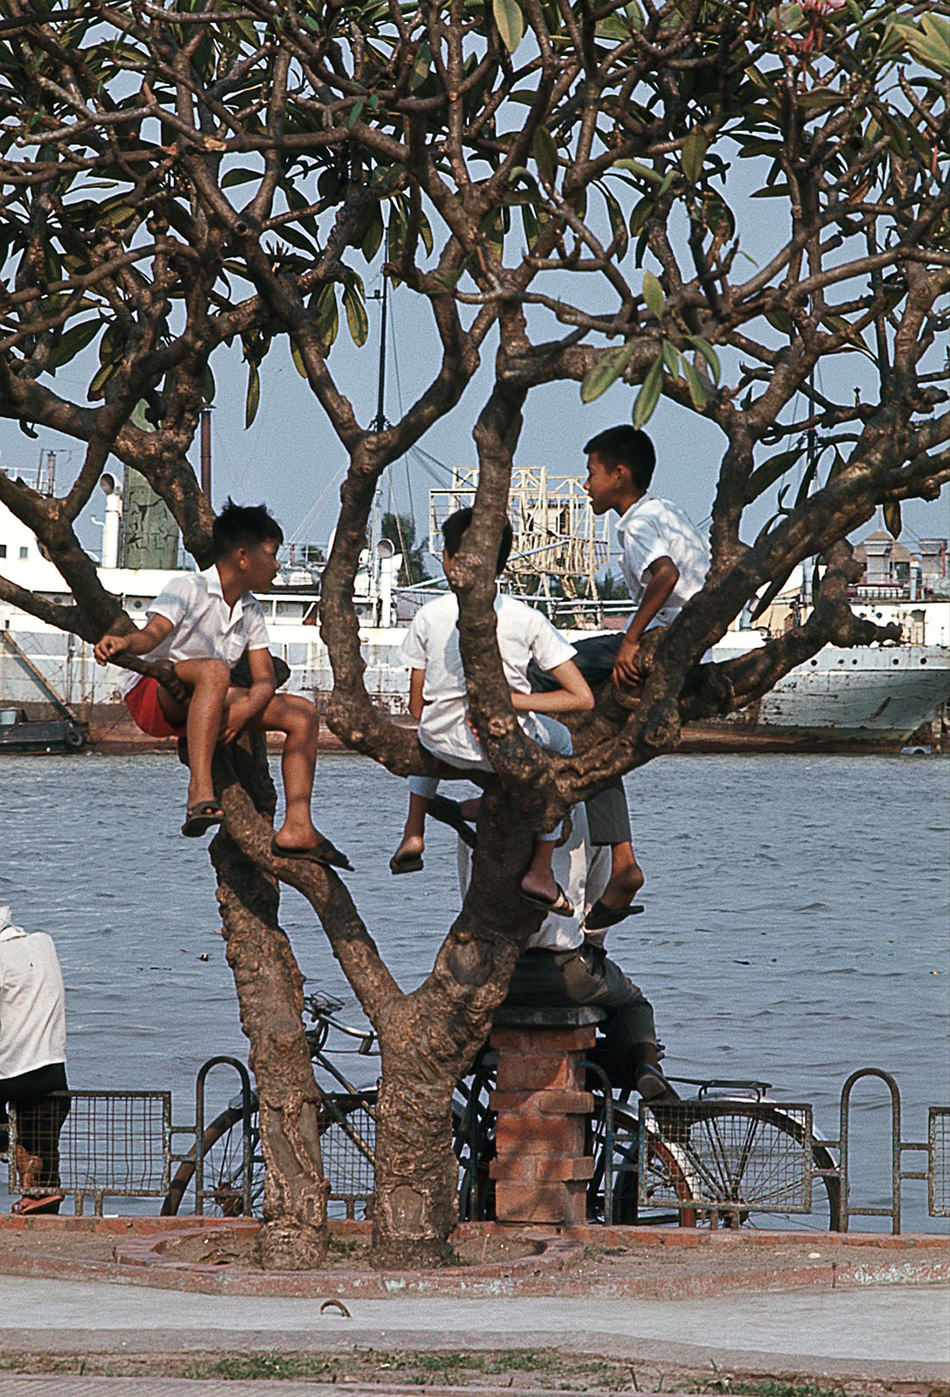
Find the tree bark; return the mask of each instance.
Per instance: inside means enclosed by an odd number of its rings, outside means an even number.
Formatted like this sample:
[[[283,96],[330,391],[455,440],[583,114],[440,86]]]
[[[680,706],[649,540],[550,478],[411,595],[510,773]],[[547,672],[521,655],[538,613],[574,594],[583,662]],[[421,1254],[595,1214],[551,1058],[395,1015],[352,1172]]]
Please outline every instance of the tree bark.
[[[303,979],[286,935],[278,926],[279,884],[246,857],[223,829],[212,842],[211,855],[218,877],[218,900],[223,913],[228,962],[234,976],[242,1027],[250,1042],[249,1062],[257,1082],[260,1110],[260,1136],[266,1166],[263,1220],[259,1244],[259,1261],[267,1268],[298,1270],[321,1266],[327,1252],[327,1184],[323,1177],[319,1137],[320,1099],[303,1030]],[[246,751],[235,751],[244,787],[272,819],[276,799],[267,768],[263,737],[241,739]],[[215,762],[220,771],[226,759],[219,756]]]

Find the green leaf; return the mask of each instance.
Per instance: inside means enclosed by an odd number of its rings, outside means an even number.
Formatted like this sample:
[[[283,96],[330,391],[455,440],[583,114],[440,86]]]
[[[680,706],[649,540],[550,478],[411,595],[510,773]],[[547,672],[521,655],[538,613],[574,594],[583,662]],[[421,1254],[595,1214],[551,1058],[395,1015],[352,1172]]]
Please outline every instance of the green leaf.
[[[295,339],[291,336],[290,340],[291,358],[298,373],[304,380],[308,377],[302,354]]]
[[[713,346],[706,340],[698,336],[688,336],[688,341],[700,355],[704,358],[710,369],[714,383],[718,385],[720,379],[721,369],[720,360]]]
[[[662,182],[662,178],[656,171],[629,157],[622,157],[614,162],[614,168],[628,170],[658,185]]]
[[[655,360],[649,371],[637,396],[634,406],[632,419],[634,427],[641,428],[648,422],[654,411],[660,396],[663,373],[663,361],[661,356]]]
[[[365,99],[359,99],[353,106],[349,114],[347,121],[347,129],[352,131],[360,118],[365,104]]]
[[[664,339],[662,343],[661,351],[664,362],[669,372],[673,375],[678,375],[681,356],[671,342]]]
[[[368,318],[363,299],[353,286],[347,286],[343,293],[343,300],[349,331],[354,344],[359,348],[365,343],[368,336]]]
[[[551,188],[556,184],[557,163],[557,147],[547,128],[540,126],[535,133],[532,142],[532,154],[543,182]]]
[[[920,31],[904,30],[905,42],[919,62],[945,76],[950,75],[950,23],[935,15],[925,15],[921,21]]]
[[[645,271],[643,278],[642,291],[647,307],[651,313],[658,321],[662,320],[665,304],[665,297],[659,281],[651,271]]]
[[[70,361],[91,343],[101,328],[103,322],[98,318],[75,325],[65,332],[54,346],[47,361],[47,369],[52,371]]]
[[[683,372],[688,386],[693,407],[698,411],[702,411],[708,400],[706,390],[694,367],[684,360],[683,365]]]
[[[634,354],[636,345],[631,342],[605,352],[585,377],[581,385],[581,400],[587,404],[599,397],[622,375]]]
[[[901,506],[898,500],[884,502],[883,509],[883,517],[885,526],[895,540],[899,537],[902,529]]]
[[[429,76],[431,68],[431,50],[427,41],[423,40],[419,45],[414,60],[410,85],[413,92],[425,83]]]
[[[246,183],[261,178],[260,172],[244,168],[229,169],[222,177],[221,184],[222,189]]]
[[[606,204],[608,216],[610,222],[614,249],[613,256],[615,261],[620,261],[625,255],[628,245],[628,235],[626,222],[620,203],[608,189],[601,187]]]
[[[802,454],[802,447],[796,447],[773,456],[752,472],[746,483],[744,501],[748,505],[757,498],[777,480],[798,462]]]
[[[260,400],[260,377],[258,368],[256,364],[250,362],[249,366],[245,416],[245,429],[250,428],[256,416]]]
[[[335,285],[331,283],[324,286],[316,296],[313,304],[315,315],[315,329],[325,354],[329,351],[337,336],[339,325],[339,319]]]
[[[106,384],[118,369],[118,361],[103,364],[92,379],[87,394],[88,400],[94,400],[103,396],[103,391]]]
[[[525,25],[523,13],[517,0],[492,0],[492,11],[501,39],[509,53],[513,53],[520,43],[524,33]]]
[[[697,183],[702,173],[704,160],[709,143],[705,132],[701,126],[696,126],[690,132],[684,141],[681,158],[683,171],[687,179],[693,184]]]

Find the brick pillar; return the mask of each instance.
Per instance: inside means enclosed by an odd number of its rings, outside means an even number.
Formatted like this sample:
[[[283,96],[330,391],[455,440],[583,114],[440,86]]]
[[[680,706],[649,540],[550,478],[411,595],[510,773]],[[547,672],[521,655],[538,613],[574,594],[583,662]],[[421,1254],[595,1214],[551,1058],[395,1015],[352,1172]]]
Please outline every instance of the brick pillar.
[[[586,1183],[593,1173],[593,1159],[585,1154],[586,1121],[593,1108],[593,1096],[584,1089],[584,1071],[579,1065],[595,1043],[595,1024],[604,1017],[602,1010],[586,1008],[522,1009],[507,1004],[496,1013],[490,1044],[498,1053],[497,1089],[491,1094],[491,1107],[497,1112],[496,1154],[489,1171],[496,1184],[496,1219],[507,1222],[582,1224],[586,1217]]]

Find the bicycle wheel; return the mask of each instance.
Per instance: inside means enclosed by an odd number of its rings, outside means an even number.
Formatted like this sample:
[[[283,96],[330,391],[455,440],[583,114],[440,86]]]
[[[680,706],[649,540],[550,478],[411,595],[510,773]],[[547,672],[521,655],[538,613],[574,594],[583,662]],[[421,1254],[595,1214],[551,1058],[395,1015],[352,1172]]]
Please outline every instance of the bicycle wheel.
[[[326,1093],[321,1099],[318,1125],[324,1176],[329,1183],[328,1216],[355,1217],[360,1206],[367,1214],[374,1191],[375,1116],[376,1092],[358,1093]],[[239,1099],[216,1117],[203,1133],[204,1215],[234,1217],[244,1215],[244,1139],[242,1110]],[[251,1172],[251,1215],[260,1215],[263,1206],[264,1186],[264,1162],[260,1141],[257,1099],[255,1093],[250,1124]],[[179,1165],[162,1205],[162,1215],[177,1215],[195,1176],[195,1149]]]
[[[608,1146],[605,1113],[598,1093],[598,1106],[592,1119],[590,1148],[594,1159],[594,1172],[588,1187],[588,1220],[627,1225],[659,1225],[672,1223],[686,1227],[696,1226],[696,1210],[688,1207],[672,1208],[671,1202],[690,1203],[696,1196],[694,1182],[690,1175],[688,1159],[678,1145],[665,1139],[647,1123],[648,1137],[646,1156],[646,1185],[640,1190],[640,1124],[637,1116],[622,1107],[614,1107],[613,1137],[610,1157],[612,1165],[612,1197],[608,1209],[605,1189]]]
[[[204,1214],[211,1216],[236,1217],[244,1214],[244,1140],[242,1107],[239,1102],[230,1105],[207,1126],[202,1137],[204,1185]],[[257,1101],[256,1092],[253,1097],[250,1124],[251,1168],[251,1214],[259,1213],[262,1205],[264,1182],[264,1163],[260,1148]],[[196,1164],[196,1151],[194,1147],[179,1165],[162,1204],[161,1215],[177,1215],[187,1192],[192,1188]]]
[[[458,1205],[460,1221],[479,1221],[494,1218],[494,1181],[490,1176],[490,1164],[495,1155],[495,1114],[487,1103],[494,1080],[493,1073],[481,1071],[461,1082],[452,1103],[452,1143],[459,1165]]]
[[[650,1129],[681,1160],[700,1215],[716,1212],[728,1227],[742,1225],[753,1212],[814,1216],[819,1215],[829,1230],[840,1230],[840,1180],[828,1147],[811,1135],[808,1108],[736,1101],[705,1101],[701,1099],[652,1108],[647,1114]],[[810,1213],[806,1205],[815,1181],[824,1186],[820,1204],[813,1198]]]

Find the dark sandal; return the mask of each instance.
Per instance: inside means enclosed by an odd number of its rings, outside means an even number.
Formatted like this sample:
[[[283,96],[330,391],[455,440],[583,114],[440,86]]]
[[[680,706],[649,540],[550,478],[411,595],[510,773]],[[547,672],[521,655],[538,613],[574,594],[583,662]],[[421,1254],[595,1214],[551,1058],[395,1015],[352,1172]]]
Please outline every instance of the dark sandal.
[[[586,916],[584,925],[587,930],[592,931],[605,929],[617,924],[626,918],[643,912],[645,908],[641,905],[631,905],[617,909],[608,908],[601,900],[597,899]]]
[[[271,842],[270,850],[273,855],[277,857],[312,863],[325,867],[333,866],[350,872],[354,871],[346,855],[336,848],[328,839],[324,838],[316,846],[300,848],[280,846],[274,837]]]
[[[193,838],[200,837],[210,828],[223,822],[224,814],[217,800],[205,800],[197,802],[192,806],[186,808],[186,818],[181,828],[182,836]]]
[[[574,915],[574,907],[558,883],[557,886],[557,895],[555,899],[549,900],[521,890],[520,895],[522,902],[536,909],[542,910],[549,914],[570,917]]]
[[[396,854],[389,861],[389,865],[392,875],[406,874],[421,871],[424,866],[423,856],[419,854],[407,854],[400,856]]]

